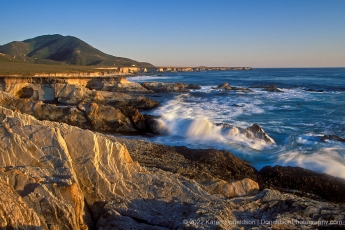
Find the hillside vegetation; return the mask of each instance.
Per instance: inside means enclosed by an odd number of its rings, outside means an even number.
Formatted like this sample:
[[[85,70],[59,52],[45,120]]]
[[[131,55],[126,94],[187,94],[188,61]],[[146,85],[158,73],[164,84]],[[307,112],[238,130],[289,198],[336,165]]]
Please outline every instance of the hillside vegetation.
[[[52,35],[45,35],[22,41],[14,41],[4,45],[0,46],[0,62],[28,63],[35,64],[64,65],[71,65],[92,66],[96,65],[101,66],[112,66],[121,67],[130,66],[147,67],[152,66],[152,64],[136,61],[128,58],[118,57],[106,54],[86,43],[78,38],[72,36]]]

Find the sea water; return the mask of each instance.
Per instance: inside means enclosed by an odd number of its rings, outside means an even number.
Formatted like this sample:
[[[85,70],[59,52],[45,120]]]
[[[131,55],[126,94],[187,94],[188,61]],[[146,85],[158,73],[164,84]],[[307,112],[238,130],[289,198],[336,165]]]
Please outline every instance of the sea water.
[[[161,130],[164,134],[147,138],[147,140],[168,145],[183,145],[193,148],[212,148],[228,150],[239,157],[247,161],[258,170],[267,165],[299,166],[315,171],[345,178],[345,143],[331,140],[321,141],[323,135],[336,135],[345,138],[345,68],[297,68],[279,69],[255,69],[247,71],[221,71],[174,73],[166,73],[162,76],[143,76],[127,78],[131,82],[180,82],[200,85],[201,89],[185,93],[178,93],[168,96],[156,94],[154,98],[159,100],[163,103],[156,109],[146,113],[161,116],[159,120]],[[245,129],[255,123],[259,124],[266,133],[274,140],[274,144],[268,144],[256,139],[249,139],[240,133],[239,129]],[[238,91],[214,89],[219,85],[227,82],[230,86],[241,87],[248,87],[267,85],[276,85],[283,93],[265,91],[260,88],[250,88],[252,91]]]

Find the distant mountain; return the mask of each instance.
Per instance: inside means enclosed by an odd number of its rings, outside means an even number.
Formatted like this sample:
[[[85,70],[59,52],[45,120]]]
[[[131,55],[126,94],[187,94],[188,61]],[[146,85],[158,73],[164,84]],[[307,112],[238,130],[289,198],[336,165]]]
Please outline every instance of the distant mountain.
[[[70,36],[64,36],[56,34],[57,35],[45,35],[25,40],[20,42],[16,41],[0,46],[0,61],[22,62],[31,63],[54,64],[60,64],[83,65],[88,66],[92,65],[111,66],[123,67],[124,66],[136,66],[143,67],[154,66],[149,63],[139,62],[126,58],[109,55],[102,52],[76,37]]]

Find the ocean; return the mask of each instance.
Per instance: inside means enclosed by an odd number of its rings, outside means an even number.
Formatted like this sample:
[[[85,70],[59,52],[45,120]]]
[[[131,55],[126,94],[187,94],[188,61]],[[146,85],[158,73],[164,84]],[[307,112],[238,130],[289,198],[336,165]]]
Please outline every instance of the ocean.
[[[267,165],[299,166],[321,173],[325,173],[345,179],[345,143],[333,140],[322,141],[323,135],[337,135],[345,139],[345,68],[258,68],[247,71],[219,71],[175,73],[165,73],[160,76],[141,76],[127,78],[133,82],[179,82],[198,84],[203,88],[186,93],[158,94],[151,98],[162,102],[161,106],[145,113],[161,116],[159,121],[166,134],[154,136],[142,136],[146,140],[167,145],[183,145],[193,148],[212,148],[229,150],[235,155],[247,161],[258,170]],[[259,140],[249,139],[237,133],[233,127],[247,128],[255,123],[259,124],[264,131],[274,140],[275,144],[266,144]],[[240,91],[213,89],[224,82],[235,87],[248,87],[268,85],[276,85],[283,93],[265,91],[260,88],[250,88],[251,91]],[[228,124],[229,126],[219,125]]]

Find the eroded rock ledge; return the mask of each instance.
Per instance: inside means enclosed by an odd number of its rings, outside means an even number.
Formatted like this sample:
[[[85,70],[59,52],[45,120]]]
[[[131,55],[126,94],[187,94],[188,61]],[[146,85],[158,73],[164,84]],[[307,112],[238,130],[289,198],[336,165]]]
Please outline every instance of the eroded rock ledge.
[[[0,101],[1,105],[7,108],[35,116],[37,119],[63,122],[68,124],[77,126],[82,128],[98,130],[110,130],[122,133],[131,133],[150,132],[151,122],[150,116],[142,115],[139,110],[151,109],[159,105],[159,102],[155,101],[144,96],[128,94],[120,92],[98,91],[89,89],[81,85],[75,85],[60,83],[56,83],[49,86],[39,85],[32,86],[30,84],[23,87],[13,86],[6,90],[10,93],[0,92]],[[38,100],[43,97],[55,103],[48,103]]]

